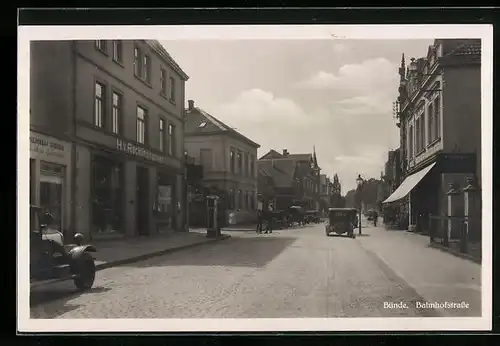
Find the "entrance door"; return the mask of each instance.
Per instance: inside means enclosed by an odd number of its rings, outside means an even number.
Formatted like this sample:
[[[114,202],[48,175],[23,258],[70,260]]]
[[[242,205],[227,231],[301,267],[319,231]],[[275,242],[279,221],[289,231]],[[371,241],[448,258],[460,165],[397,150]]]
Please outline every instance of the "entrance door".
[[[136,173],[136,230],[139,235],[149,235],[150,231],[149,218],[150,207],[151,208],[149,196],[149,173],[147,168],[138,166]]]

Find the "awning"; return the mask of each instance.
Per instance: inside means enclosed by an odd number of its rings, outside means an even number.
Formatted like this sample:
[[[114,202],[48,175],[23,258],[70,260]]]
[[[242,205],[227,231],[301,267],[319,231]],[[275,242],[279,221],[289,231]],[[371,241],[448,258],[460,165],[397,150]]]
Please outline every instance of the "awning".
[[[407,196],[412,189],[424,178],[435,165],[435,162],[430,165],[419,171],[407,177],[403,182],[383,203],[388,203],[392,202],[397,201]]]

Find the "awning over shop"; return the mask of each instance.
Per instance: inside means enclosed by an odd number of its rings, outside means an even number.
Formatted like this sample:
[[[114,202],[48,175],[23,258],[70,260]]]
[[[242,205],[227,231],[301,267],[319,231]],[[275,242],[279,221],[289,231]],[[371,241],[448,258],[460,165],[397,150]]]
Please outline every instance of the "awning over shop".
[[[414,187],[426,176],[435,165],[437,163],[432,163],[432,164],[413,174],[407,177],[403,182],[383,203],[388,203],[397,201],[407,196]]]

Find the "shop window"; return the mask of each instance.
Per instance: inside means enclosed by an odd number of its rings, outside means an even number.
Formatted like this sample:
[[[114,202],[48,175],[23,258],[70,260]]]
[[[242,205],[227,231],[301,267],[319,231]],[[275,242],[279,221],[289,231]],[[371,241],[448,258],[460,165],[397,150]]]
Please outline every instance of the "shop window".
[[[123,215],[123,190],[122,186],[123,178],[123,174],[121,164],[105,157],[95,156],[92,163],[92,188],[91,192],[92,208],[92,213],[93,235],[112,234],[119,234],[123,233],[123,227],[122,223]]]
[[[44,162],[40,162],[40,206],[44,212],[48,212],[53,215],[54,222],[48,227],[51,229],[62,231],[63,209],[64,173],[64,166]]]

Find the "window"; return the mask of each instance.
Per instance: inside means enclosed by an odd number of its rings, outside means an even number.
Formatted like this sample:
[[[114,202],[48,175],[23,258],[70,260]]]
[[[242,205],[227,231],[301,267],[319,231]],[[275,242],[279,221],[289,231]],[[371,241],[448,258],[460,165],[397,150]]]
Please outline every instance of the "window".
[[[250,176],[253,177],[255,176],[254,171],[254,159],[253,155],[250,155]]]
[[[237,154],[237,165],[238,173],[240,174],[244,173],[242,171],[242,156],[241,152],[238,151]]]
[[[95,48],[101,51],[102,52],[106,52],[107,45],[105,40],[95,40]]]
[[[433,118],[434,118],[433,103],[430,103],[427,110],[427,134],[428,144],[432,143],[436,138],[435,137],[434,121]]]
[[[415,140],[416,144],[415,147],[416,153],[417,155],[420,151],[421,147],[421,120],[419,117],[416,121],[415,130],[416,131],[415,136],[416,136]]]
[[[172,77],[170,77],[169,80],[169,89],[170,93],[169,97],[170,101],[174,102],[175,100],[175,79]]]
[[[121,40],[114,40],[113,43],[113,60],[117,62],[122,62],[122,49],[123,49]]]
[[[161,93],[161,94],[165,96],[166,96],[167,92],[167,74],[166,70],[162,68],[160,72]]]
[[[433,123],[434,127],[435,139],[441,138],[440,137],[440,127],[441,123],[440,114],[441,107],[440,109],[440,98],[438,95],[434,101],[434,107],[433,105],[434,111],[434,118]]]
[[[425,113],[422,113],[420,117],[420,124],[421,128],[420,132],[421,136],[420,143],[421,144],[420,151],[425,150],[425,146],[426,140],[425,141],[426,133],[426,128]]]
[[[242,209],[242,192],[241,190],[237,190],[237,206],[236,204],[237,209]]]
[[[160,150],[161,152],[165,152],[165,121],[164,119],[160,119],[159,122],[159,144]]]
[[[409,129],[408,140],[408,149],[409,153],[408,157],[411,158],[414,156],[414,148],[413,150],[414,144],[414,138],[413,133],[414,135],[413,125],[410,125]]]
[[[150,56],[148,55],[144,55],[143,60],[143,68],[144,80],[148,83],[150,83],[150,73],[151,63]]]
[[[96,82],[95,87],[95,98],[94,121],[94,125],[101,128],[104,127],[104,119],[105,113],[104,115],[105,107],[105,87],[102,83]]]
[[[234,150],[231,150],[230,153],[230,171],[231,173],[235,173],[235,154]]]
[[[248,176],[250,175],[249,168],[249,154],[245,152],[244,155],[243,165],[244,167],[244,176]]]
[[[169,155],[174,156],[175,152],[175,126],[171,124],[169,124],[168,127],[168,151]]]
[[[205,121],[203,121],[203,123],[202,121],[198,127],[200,128],[204,128],[206,126],[207,122]]]
[[[142,77],[142,56],[141,52],[139,48],[135,47],[134,52],[134,74],[138,77]]]
[[[242,206],[241,210],[242,209],[246,210],[248,207],[248,191],[244,191],[243,194],[244,192]]]
[[[251,200],[251,209],[254,210],[255,210],[255,191],[252,191]]]
[[[146,140],[146,123],[147,111],[143,108],[139,106],[137,108],[137,131],[136,138],[138,143],[145,144]]]
[[[122,97],[119,93],[113,92],[112,101],[112,132],[116,134],[119,134],[120,130],[121,112],[122,108]]]

